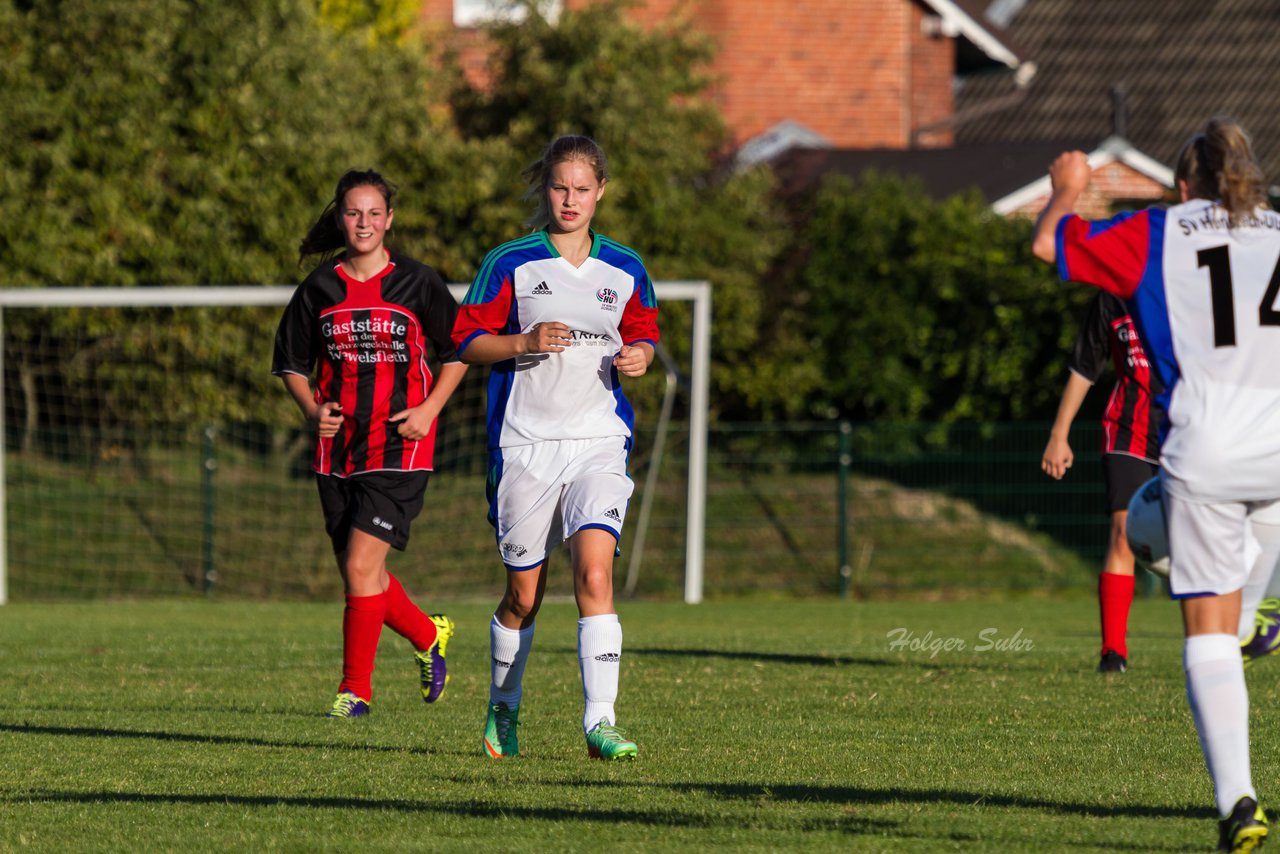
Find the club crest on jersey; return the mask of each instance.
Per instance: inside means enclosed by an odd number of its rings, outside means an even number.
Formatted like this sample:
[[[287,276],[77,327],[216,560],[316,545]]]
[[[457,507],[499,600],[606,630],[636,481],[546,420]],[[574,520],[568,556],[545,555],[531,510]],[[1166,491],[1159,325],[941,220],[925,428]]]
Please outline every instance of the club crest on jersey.
[[[597,291],[596,297],[600,301],[602,310],[611,311],[617,311],[617,304],[619,300],[619,296],[617,292],[609,288],[602,288]]]

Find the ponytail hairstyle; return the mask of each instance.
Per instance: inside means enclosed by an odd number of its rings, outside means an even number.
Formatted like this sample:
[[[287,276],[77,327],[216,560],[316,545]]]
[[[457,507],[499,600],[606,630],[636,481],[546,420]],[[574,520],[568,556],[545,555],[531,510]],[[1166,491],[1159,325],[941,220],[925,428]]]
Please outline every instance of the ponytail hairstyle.
[[[1216,200],[1227,210],[1231,227],[1235,226],[1267,200],[1263,173],[1253,154],[1249,137],[1238,123],[1228,117],[1214,117],[1208,121],[1204,129],[1185,143],[1178,157],[1175,178],[1186,183],[1189,197]]]
[[[561,162],[580,161],[591,167],[598,182],[602,185],[608,181],[608,167],[604,151],[592,138],[582,135],[562,135],[545,147],[538,160],[529,165],[521,174],[527,180],[529,187],[524,197],[536,201],[536,209],[525,224],[536,230],[544,228],[551,220],[546,191],[550,182],[552,169]]]
[[[298,263],[300,267],[308,256],[320,254],[322,264],[332,258],[337,251],[345,247],[345,238],[338,222],[345,196],[350,190],[363,186],[370,186],[379,191],[384,198],[388,212],[393,208],[392,203],[396,188],[376,171],[371,170],[350,170],[343,174],[337,183],[333,197],[300,243]]]

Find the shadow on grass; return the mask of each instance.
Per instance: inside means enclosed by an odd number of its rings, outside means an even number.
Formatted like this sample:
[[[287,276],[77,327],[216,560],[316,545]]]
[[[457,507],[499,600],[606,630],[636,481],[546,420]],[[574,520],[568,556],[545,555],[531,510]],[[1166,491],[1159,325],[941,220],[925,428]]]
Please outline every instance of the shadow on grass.
[[[451,815],[463,817],[541,820],[555,822],[593,822],[612,827],[627,822],[667,827],[720,828],[729,825],[740,826],[740,817],[717,817],[685,813],[678,810],[653,810],[629,809],[616,803],[602,808],[524,807],[506,803],[467,802],[450,804],[437,801],[394,799],[257,795],[149,793],[112,791],[65,791],[33,789],[0,797],[0,804],[69,803],[85,805],[100,804],[155,804],[204,806],[293,807],[307,809],[341,809]],[[801,822],[800,828],[805,831],[839,831],[859,834],[892,832],[900,825],[894,821],[864,819],[845,815]],[[788,820],[786,829],[796,829],[796,824]]]
[[[1209,807],[1177,807],[1130,804],[1111,806],[1089,803],[1073,803],[1034,797],[946,789],[870,788],[850,786],[688,783],[658,783],[594,780],[561,784],[595,787],[660,788],[683,792],[702,793],[728,800],[749,800],[763,803],[778,801],[856,805],[870,805],[894,803],[929,804],[1026,809],[1097,818],[1177,818],[1218,820],[1217,811]]]
[[[735,660],[760,661],[781,664],[820,666],[834,666],[857,665],[878,667],[883,666],[901,666],[902,662],[873,658],[761,652],[757,651],[731,651],[703,648],[687,649],[640,648],[626,647],[624,653],[646,656],[689,658],[717,658]]]
[[[1005,672],[1025,670],[1040,672],[1043,665],[1020,660],[1009,654],[988,655],[985,660],[971,656],[958,660],[951,656],[934,658],[925,653],[889,658],[865,657],[841,655],[824,655],[777,653],[758,651],[733,651],[704,648],[640,648],[624,647],[624,654],[646,656],[680,658],[708,658],[818,667],[849,666],[912,668],[929,671],[952,670],[995,671]],[[568,647],[564,652],[573,652]]]
[[[345,750],[364,752],[406,753],[421,755],[438,755],[441,751],[423,747],[408,747],[330,742],[273,741],[265,739],[236,736],[116,729],[89,727],[48,726],[27,724],[23,725],[0,723],[0,733],[53,736],[139,739],[166,742],[282,748]],[[347,722],[337,722],[340,727]]]

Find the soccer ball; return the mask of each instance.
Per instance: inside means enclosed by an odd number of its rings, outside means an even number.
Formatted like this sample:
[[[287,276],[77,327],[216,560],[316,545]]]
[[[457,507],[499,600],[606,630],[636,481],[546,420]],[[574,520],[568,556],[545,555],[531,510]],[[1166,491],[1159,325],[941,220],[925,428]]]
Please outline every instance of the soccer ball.
[[[1145,483],[1135,494],[1129,504],[1126,525],[1126,533],[1129,545],[1139,565],[1155,574],[1167,577],[1169,573],[1169,548],[1163,501],[1163,494],[1160,476],[1156,476]]]

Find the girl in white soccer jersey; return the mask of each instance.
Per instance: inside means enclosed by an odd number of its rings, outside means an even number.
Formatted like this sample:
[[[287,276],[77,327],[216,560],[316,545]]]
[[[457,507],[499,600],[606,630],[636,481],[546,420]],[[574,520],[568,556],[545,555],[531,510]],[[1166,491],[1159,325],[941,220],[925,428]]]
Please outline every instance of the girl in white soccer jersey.
[[[488,388],[489,503],[500,556],[507,568],[507,588],[491,622],[492,678],[483,749],[492,758],[516,756],[522,679],[545,586],[547,558],[556,544],[568,543],[579,614],[578,649],[584,693],[583,727],[590,756],[603,759],[634,758],[638,748],[618,728],[614,708],[618,687],[622,632],[613,604],[612,566],[633,485],[625,470],[633,431],[633,412],[621,388],[619,375],[638,378],[647,372],[659,337],[654,289],[637,253],[589,229],[608,180],[605,155],[595,141],[583,136],[563,136],[553,141],[525,173],[538,208],[531,222],[538,230],[488,253],[459,311],[452,337],[464,363],[493,365]]]
[[[1248,735],[1248,701],[1238,638],[1242,587],[1266,587],[1266,579],[1250,579],[1250,565],[1269,576],[1273,563],[1252,560],[1259,546],[1248,530],[1251,519],[1257,529],[1260,511],[1274,510],[1280,491],[1280,217],[1265,206],[1264,182],[1243,130],[1231,120],[1213,119],[1183,147],[1175,172],[1182,203],[1169,209],[1153,208],[1091,224],[1071,214],[1091,176],[1084,153],[1065,152],[1050,167],[1053,194],[1036,227],[1033,249],[1039,258],[1057,265],[1062,278],[1093,284],[1126,299],[1164,386],[1160,399],[1167,413],[1160,458],[1171,556],[1170,590],[1181,603],[1186,635],[1184,658],[1188,696],[1221,815],[1220,848],[1248,852],[1266,838],[1267,823],[1251,781]]]

